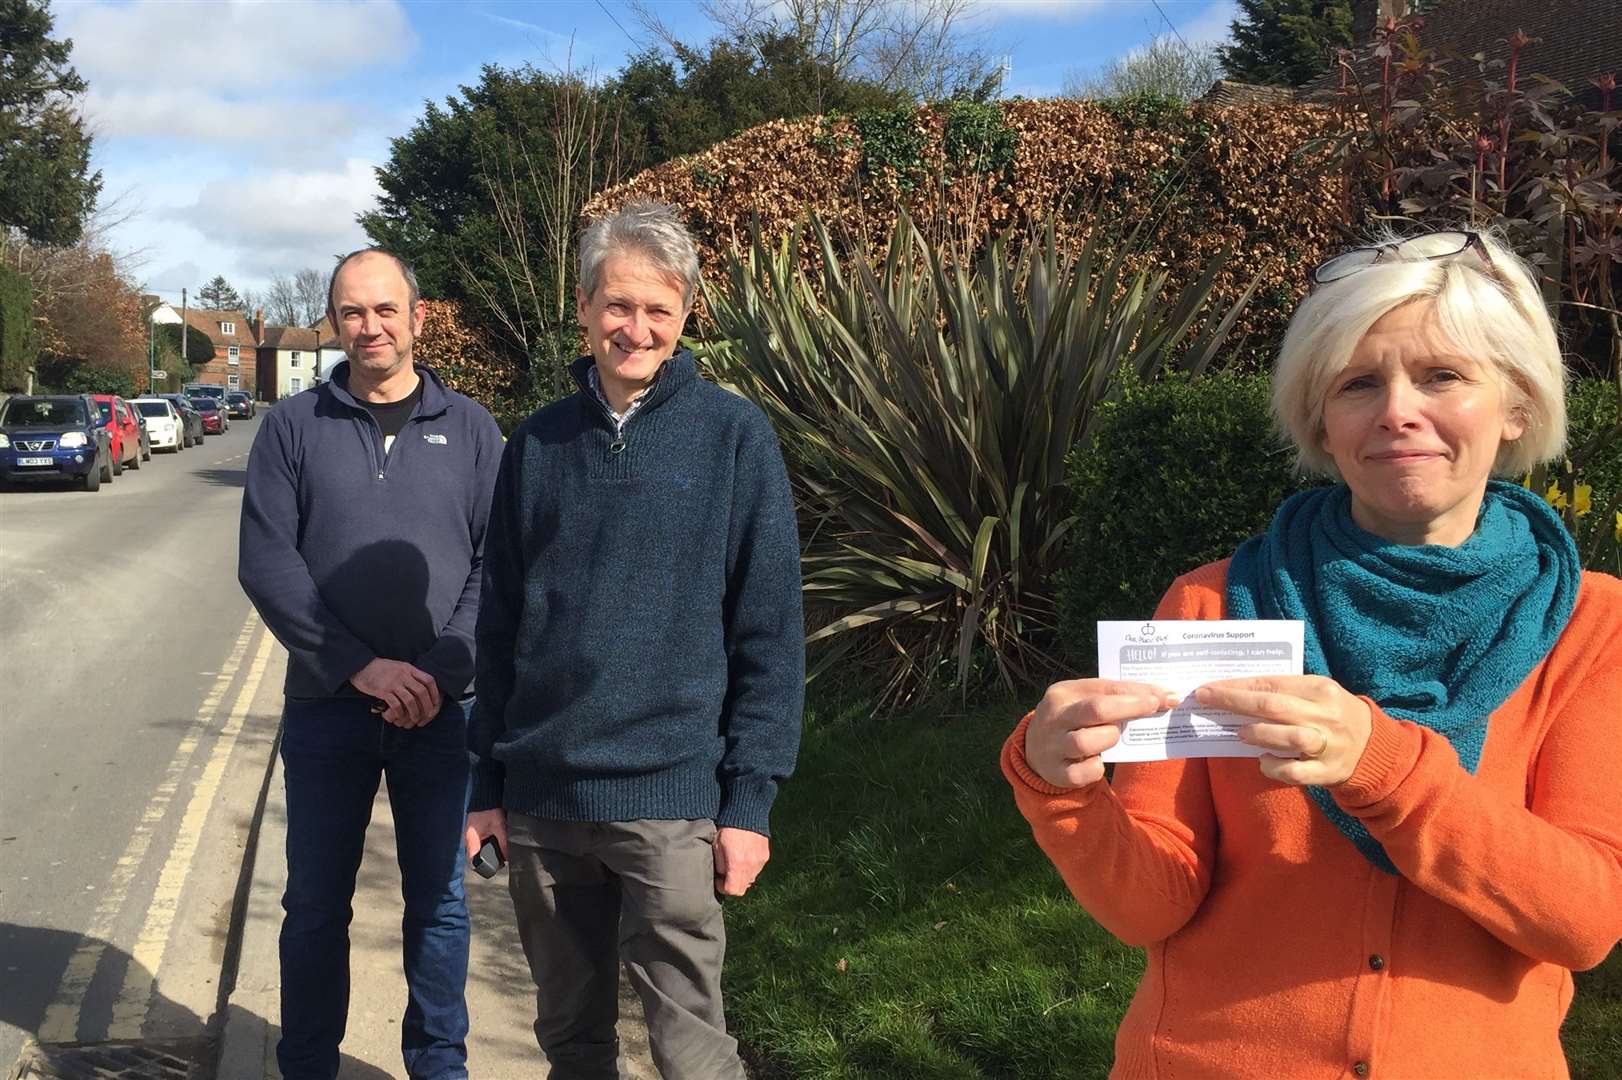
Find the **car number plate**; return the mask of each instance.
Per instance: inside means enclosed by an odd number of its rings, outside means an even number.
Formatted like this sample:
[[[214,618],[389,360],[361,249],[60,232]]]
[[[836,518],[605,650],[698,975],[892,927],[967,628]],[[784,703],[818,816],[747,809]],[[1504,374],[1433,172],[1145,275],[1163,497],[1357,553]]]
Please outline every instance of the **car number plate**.
[[[19,457],[16,462],[20,466],[49,466],[55,463],[53,457]]]

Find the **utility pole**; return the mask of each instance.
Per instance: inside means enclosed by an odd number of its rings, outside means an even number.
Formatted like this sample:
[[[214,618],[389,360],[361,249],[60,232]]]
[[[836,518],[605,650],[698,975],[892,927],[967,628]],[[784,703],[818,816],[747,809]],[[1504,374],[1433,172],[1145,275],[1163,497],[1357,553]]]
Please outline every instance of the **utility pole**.
[[[187,306],[187,290],[183,286],[182,293],[183,302],[182,311],[181,354],[183,372],[189,367],[187,348],[189,321]]]

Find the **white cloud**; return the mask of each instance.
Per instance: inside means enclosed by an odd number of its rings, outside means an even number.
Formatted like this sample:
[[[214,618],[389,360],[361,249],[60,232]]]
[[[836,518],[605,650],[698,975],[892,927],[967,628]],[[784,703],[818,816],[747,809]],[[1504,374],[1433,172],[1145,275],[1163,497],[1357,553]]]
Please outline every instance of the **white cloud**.
[[[308,266],[327,267],[334,256],[365,245],[366,237],[355,219],[357,213],[374,208],[379,190],[371,162],[351,158],[336,169],[249,171],[240,176],[216,178],[204,184],[193,204],[164,211],[164,216],[196,230],[208,247],[233,250],[244,278],[261,280]]]
[[[1229,41],[1231,36],[1231,24],[1239,17],[1238,4],[1232,0],[1217,0],[1208,5],[1185,24],[1178,27],[1183,39],[1192,45],[1205,44],[1221,44]]]
[[[157,293],[165,299],[171,299],[169,294],[173,293],[172,301],[178,305],[180,301],[179,291],[184,288],[195,289],[205,278],[201,268],[194,262],[188,260],[169,266],[148,276],[143,285],[144,289]]]
[[[418,41],[401,6],[393,0],[237,0],[211,4],[178,3],[167,0],[137,0],[127,4],[96,2],[62,5],[57,13],[59,35],[74,38],[73,64],[89,84],[107,89],[156,90],[203,89],[235,94],[339,80],[363,68],[399,65],[415,48]]]
[[[272,143],[281,150],[319,145],[350,137],[356,129],[355,111],[341,101],[278,98],[232,99],[174,89],[131,90],[125,89],[102,90],[92,85],[83,97],[83,112],[94,134],[105,138],[141,137],[188,140],[228,148],[236,144],[250,144],[260,148]]]

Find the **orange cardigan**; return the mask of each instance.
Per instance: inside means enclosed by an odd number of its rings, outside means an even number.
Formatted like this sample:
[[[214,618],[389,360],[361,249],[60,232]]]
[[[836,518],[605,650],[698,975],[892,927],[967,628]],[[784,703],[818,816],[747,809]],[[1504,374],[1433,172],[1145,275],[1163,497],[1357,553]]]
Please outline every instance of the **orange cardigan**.
[[[1052,787],[1033,774],[1023,756],[1027,715],[1003,747],[1002,766],[1037,840],[1084,908],[1123,942],[1147,947],[1147,969],[1117,1035],[1114,1078],[1422,1080],[1568,1076],[1558,1030],[1574,993],[1570,970],[1598,965],[1622,936],[1622,582],[1603,574],[1585,573],[1573,617],[1549,655],[1492,717],[1478,772],[1470,775],[1443,736],[1375,710],[1371,738],[1356,769],[1334,796],[1384,847],[1400,875],[1379,872],[1318,811],[1304,791],[1265,779],[1253,759],[1203,759],[1119,765],[1111,782],[1075,790]],[[1155,612],[1156,619],[1222,618],[1226,560],[1178,578]]]

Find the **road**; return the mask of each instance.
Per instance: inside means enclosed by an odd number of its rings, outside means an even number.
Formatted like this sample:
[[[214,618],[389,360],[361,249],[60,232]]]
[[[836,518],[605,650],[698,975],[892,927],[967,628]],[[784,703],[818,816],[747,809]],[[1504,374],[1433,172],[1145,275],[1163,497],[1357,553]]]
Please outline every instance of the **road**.
[[[199,1036],[218,1007],[227,933],[249,831],[274,741],[285,656],[263,627],[235,581],[237,524],[246,459],[262,416],[178,454],[161,454],[94,493],[60,489],[10,489],[0,493],[0,1067],[9,1067],[30,1035],[44,1042]]]

